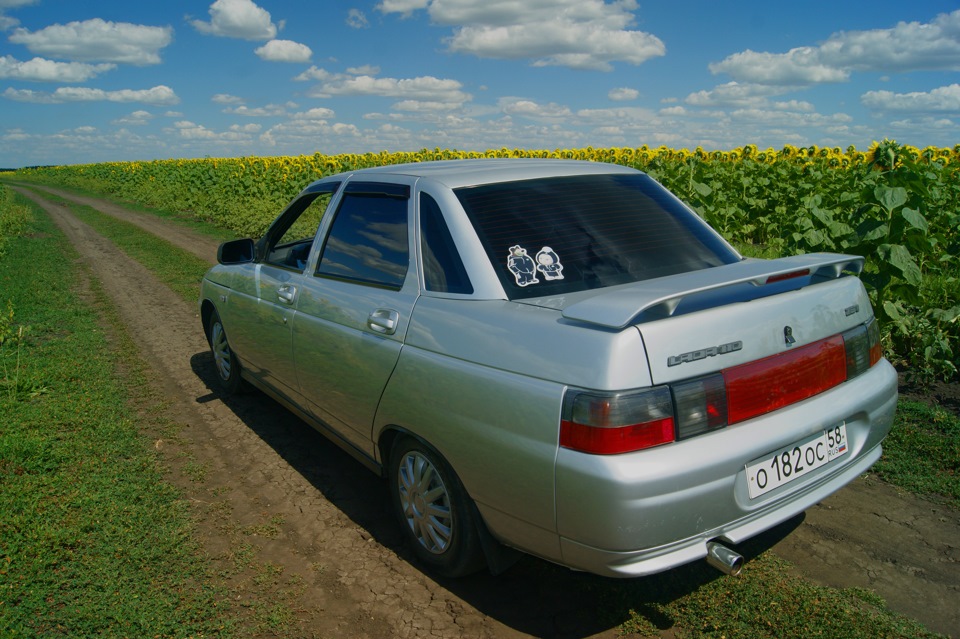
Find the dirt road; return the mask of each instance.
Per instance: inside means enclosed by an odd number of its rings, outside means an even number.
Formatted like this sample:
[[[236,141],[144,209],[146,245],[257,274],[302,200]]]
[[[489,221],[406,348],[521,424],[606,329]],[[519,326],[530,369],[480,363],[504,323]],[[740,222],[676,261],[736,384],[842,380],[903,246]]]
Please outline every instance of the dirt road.
[[[212,362],[195,307],[184,303],[145,269],[63,208],[21,188],[17,190],[38,202],[60,226],[113,301],[151,368],[157,387],[169,401],[169,419],[185,426],[176,438],[157,437],[156,446],[167,453],[172,479],[184,489],[199,516],[198,532],[210,555],[224,566],[254,568],[225,571],[241,606],[254,599],[252,594],[268,582],[294,603],[296,618],[284,633],[290,636],[387,637],[614,637],[619,619],[597,618],[596,610],[610,609],[599,600],[621,588],[625,597],[637,589],[637,582],[614,582],[571,572],[528,557],[497,578],[485,574],[454,582],[438,581],[420,571],[404,550],[379,479],[259,392],[226,400],[218,396]],[[775,548],[804,575],[825,585],[869,587],[885,598],[892,609],[919,620],[933,630],[960,638],[960,513],[895,491],[890,485],[864,478],[812,509]],[[214,260],[215,242],[157,219],[98,199],[56,193],[134,223],[203,258]],[[679,569],[690,589],[718,575],[699,565]],[[667,577],[640,580],[654,592]],[[756,542],[760,548],[775,543],[774,533]]]

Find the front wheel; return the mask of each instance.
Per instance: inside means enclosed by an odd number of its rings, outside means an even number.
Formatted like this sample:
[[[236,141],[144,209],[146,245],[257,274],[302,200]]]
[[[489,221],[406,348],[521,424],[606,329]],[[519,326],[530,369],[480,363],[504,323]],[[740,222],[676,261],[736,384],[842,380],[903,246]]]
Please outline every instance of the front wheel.
[[[435,451],[416,439],[405,437],[396,442],[390,458],[389,478],[392,503],[405,537],[419,560],[437,573],[449,577],[459,577],[473,573],[484,566],[484,558],[480,543],[474,506],[455,473]]]
[[[245,388],[245,384],[241,378],[239,361],[230,347],[224,327],[217,312],[213,311],[208,323],[208,334],[219,382],[224,391],[228,394],[240,393]]]

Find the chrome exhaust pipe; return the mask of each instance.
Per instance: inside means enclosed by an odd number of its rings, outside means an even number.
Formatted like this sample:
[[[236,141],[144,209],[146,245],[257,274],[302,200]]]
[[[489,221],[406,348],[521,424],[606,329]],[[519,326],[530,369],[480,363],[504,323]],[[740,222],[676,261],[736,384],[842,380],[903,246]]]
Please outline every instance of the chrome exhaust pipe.
[[[744,562],[744,558],[736,552],[717,542],[712,541],[707,543],[707,555],[706,560],[708,564],[726,574],[734,576],[738,575],[741,571]]]

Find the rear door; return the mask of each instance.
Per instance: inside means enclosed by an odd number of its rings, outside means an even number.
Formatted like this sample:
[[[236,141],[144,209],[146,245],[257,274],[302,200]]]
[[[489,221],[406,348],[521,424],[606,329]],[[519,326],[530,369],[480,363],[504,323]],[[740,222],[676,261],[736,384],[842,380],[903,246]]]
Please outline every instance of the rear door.
[[[419,289],[410,243],[415,234],[413,228],[412,179],[382,177],[376,182],[350,182],[346,184],[339,204],[330,224],[314,271],[302,281],[296,315],[293,319],[293,348],[301,393],[307,398],[311,412],[364,452],[372,454],[371,431],[374,416],[383,390],[396,364]]]

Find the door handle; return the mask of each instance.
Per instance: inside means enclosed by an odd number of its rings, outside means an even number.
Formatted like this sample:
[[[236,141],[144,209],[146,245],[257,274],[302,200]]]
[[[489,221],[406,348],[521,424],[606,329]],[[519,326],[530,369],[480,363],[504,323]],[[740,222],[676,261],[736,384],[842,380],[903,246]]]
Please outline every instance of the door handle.
[[[391,335],[395,333],[399,322],[399,313],[391,309],[377,309],[368,316],[367,324],[370,329],[380,334]]]
[[[295,286],[283,284],[277,291],[277,294],[279,301],[292,305],[294,303],[297,290]]]

